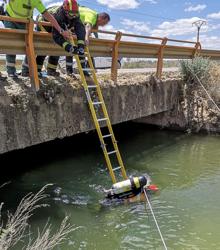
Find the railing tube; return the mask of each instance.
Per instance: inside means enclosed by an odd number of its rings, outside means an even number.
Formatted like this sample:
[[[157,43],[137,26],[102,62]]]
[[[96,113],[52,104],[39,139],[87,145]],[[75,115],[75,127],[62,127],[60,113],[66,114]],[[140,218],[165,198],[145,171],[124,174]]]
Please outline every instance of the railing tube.
[[[112,58],[111,75],[111,79],[115,82],[117,82],[118,64],[118,55],[119,55],[118,51],[121,38],[122,34],[122,33],[118,31],[115,37],[115,41],[112,52]]]
[[[36,58],[34,46],[33,42],[33,38],[34,24],[33,20],[30,20],[29,23],[26,24],[26,28],[28,32],[25,36],[26,46],[26,53],[28,61],[29,71],[30,78],[32,87],[37,91],[39,90],[39,79],[37,69]]]
[[[157,70],[156,74],[157,78],[161,79],[163,67],[163,55],[164,49],[168,40],[168,38],[164,37],[166,38],[163,38],[160,48],[158,52],[158,59],[157,66]]]

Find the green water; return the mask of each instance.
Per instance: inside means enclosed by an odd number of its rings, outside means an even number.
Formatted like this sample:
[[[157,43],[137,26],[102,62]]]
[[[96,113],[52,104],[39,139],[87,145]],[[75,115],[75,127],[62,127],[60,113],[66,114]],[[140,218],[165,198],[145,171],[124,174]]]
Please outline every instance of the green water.
[[[149,174],[153,182],[158,185],[160,191],[151,197],[151,201],[162,232],[169,249],[197,249],[201,250],[220,249],[220,136],[190,135],[181,133],[152,130],[136,125],[130,125],[129,129],[119,129],[116,133],[128,173],[134,175]],[[56,249],[92,249],[102,250],[125,249],[163,249],[162,244],[151,215],[144,203],[125,205],[101,205],[103,198],[102,189],[111,187],[111,181],[105,169],[104,162],[98,145],[90,143],[96,137],[88,135],[74,142],[82,144],[73,147],[73,151],[71,155],[71,148],[66,149],[66,154],[64,148],[60,149],[60,156],[54,160],[50,157],[45,164],[41,163],[12,178],[12,183],[0,193],[3,201],[7,204],[6,208],[14,208],[22,196],[30,191],[36,191],[46,183],[54,183],[54,186],[47,191],[50,195],[48,202],[51,208],[41,208],[31,221],[33,231],[42,226],[49,218],[55,228],[66,214],[70,215],[70,220],[77,228],[70,236],[69,240],[61,247]],[[86,138],[91,141],[86,143]],[[59,149],[54,155],[59,154]],[[34,157],[33,151],[30,158]],[[41,157],[38,153],[37,158]]]

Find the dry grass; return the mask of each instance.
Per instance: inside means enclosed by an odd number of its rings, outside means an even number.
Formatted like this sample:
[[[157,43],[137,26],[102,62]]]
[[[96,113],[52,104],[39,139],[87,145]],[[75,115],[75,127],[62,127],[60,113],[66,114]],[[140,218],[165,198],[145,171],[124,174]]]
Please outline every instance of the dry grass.
[[[31,239],[31,233],[27,234],[27,232],[29,229],[29,219],[33,214],[35,210],[41,207],[48,206],[45,204],[41,204],[42,200],[49,196],[44,192],[48,185],[45,185],[39,192],[35,194],[30,193],[23,198],[18,206],[14,214],[8,212],[6,223],[2,218],[1,214],[3,203],[0,204],[0,250],[7,250],[12,248],[20,242],[28,241],[27,246],[23,246],[22,250],[23,249],[30,250],[38,250],[40,249],[45,250],[49,250],[53,249],[67,239],[68,234],[76,229],[68,223],[68,217],[65,217],[61,224],[60,228],[53,235],[52,233],[51,226],[47,222],[42,232],[38,232],[38,235],[36,239]]]

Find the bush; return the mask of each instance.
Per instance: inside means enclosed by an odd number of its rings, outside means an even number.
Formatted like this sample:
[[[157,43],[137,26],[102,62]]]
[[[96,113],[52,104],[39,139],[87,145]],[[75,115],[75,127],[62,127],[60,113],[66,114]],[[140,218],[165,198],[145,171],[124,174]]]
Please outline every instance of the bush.
[[[192,60],[181,60],[180,63],[180,71],[182,75],[183,79],[186,83],[192,83],[194,82],[194,78],[193,75],[195,75],[201,80],[205,81],[209,79],[210,77],[210,76],[209,72],[211,67],[211,63],[210,59],[206,58],[198,57],[196,57]]]
[[[207,91],[218,104],[220,100],[220,86],[219,82],[220,76],[220,65],[216,61],[212,61],[208,58],[196,57],[195,59],[191,60],[182,60],[180,64],[180,69],[182,77],[186,84],[194,84],[194,85],[199,82],[194,77],[195,74],[197,76]]]

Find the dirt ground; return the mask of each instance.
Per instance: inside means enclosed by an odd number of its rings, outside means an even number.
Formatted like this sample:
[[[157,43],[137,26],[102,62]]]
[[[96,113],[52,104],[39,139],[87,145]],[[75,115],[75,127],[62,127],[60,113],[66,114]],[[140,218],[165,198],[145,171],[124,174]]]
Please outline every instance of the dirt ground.
[[[125,85],[138,85],[142,83],[145,83],[149,81],[153,74],[151,73],[123,73],[118,75],[117,82],[112,82],[110,74],[98,74],[97,76],[100,86],[105,86],[112,85],[110,86]],[[0,88],[4,87],[6,91],[7,91],[9,95],[21,95],[24,91],[30,94],[31,90],[31,86],[29,78],[25,77],[19,76],[17,80],[11,78],[7,78],[7,76],[5,72],[0,73]],[[45,87],[50,87],[54,85],[61,86],[70,85],[74,88],[82,88],[80,77],[77,73],[75,78],[70,77],[63,74],[61,74],[60,77],[54,77],[48,76],[40,78],[40,82],[41,88],[45,89]],[[180,79],[180,74],[177,72],[165,72],[162,77],[162,80],[175,79]]]

